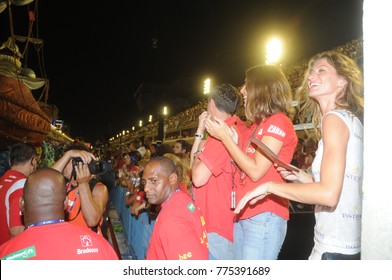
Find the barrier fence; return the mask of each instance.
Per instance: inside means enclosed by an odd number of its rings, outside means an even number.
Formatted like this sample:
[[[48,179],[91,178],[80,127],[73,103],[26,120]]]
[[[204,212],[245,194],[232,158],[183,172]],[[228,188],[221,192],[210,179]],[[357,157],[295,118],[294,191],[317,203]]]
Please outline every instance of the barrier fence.
[[[149,242],[153,227],[155,223],[155,220],[151,220],[147,211],[141,213],[137,216],[131,215],[129,207],[125,207],[125,197],[127,189],[119,185],[110,190],[109,193],[110,198],[114,205],[117,212],[119,218],[122,222],[124,231],[127,237],[127,245],[132,249],[137,260],[144,260],[145,258]]]

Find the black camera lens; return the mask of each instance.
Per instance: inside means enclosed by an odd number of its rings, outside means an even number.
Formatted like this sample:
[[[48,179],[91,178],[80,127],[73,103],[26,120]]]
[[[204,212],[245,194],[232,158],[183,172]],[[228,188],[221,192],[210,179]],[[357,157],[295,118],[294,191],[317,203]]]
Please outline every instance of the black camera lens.
[[[94,160],[90,162],[88,166],[91,174],[101,174],[105,173],[109,170],[110,166],[110,165],[108,162],[99,160],[100,161],[96,161]]]

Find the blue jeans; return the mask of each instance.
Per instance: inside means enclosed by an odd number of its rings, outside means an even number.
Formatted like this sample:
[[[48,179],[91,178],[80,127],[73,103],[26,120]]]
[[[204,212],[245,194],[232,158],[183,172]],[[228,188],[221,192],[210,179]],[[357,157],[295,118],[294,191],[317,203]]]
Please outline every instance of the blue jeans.
[[[232,260],[233,258],[233,243],[231,242],[227,239],[214,232],[210,232],[208,233],[207,233],[209,252],[209,259],[212,260]]]
[[[287,229],[287,221],[281,217],[269,212],[265,212],[244,220],[240,220],[234,223],[234,259],[263,260],[275,260],[277,259],[285,238]]]

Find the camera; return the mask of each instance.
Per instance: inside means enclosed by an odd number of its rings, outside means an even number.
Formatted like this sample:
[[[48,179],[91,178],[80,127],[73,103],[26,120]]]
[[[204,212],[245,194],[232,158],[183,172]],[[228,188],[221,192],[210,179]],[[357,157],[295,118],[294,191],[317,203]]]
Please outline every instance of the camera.
[[[92,160],[88,165],[88,169],[89,167],[90,174],[97,175],[103,174],[110,170],[111,169],[111,165],[108,162],[99,160]],[[72,158],[72,166],[73,168],[71,177],[74,177],[76,180],[76,175],[75,168],[79,163],[83,163],[83,160],[79,157],[74,157],[76,158]]]

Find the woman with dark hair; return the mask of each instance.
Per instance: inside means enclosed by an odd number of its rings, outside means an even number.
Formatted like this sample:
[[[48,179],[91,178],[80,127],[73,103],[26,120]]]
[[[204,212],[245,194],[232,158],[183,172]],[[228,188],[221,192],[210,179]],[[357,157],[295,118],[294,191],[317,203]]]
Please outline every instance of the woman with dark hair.
[[[291,118],[295,109],[292,106],[292,92],[288,81],[283,72],[278,67],[271,65],[263,65],[250,68],[246,72],[245,83],[241,90],[244,100],[246,117],[248,121],[252,123],[250,130],[241,136],[245,145],[237,146],[238,133],[233,127],[228,127],[225,122],[216,119],[208,118],[205,123],[207,131],[214,137],[221,140],[235,163],[233,167],[233,177],[235,176],[236,197],[239,199],[256,186],[271,180],[283,182],[282,178],[274,165],[252,141],[252,137],[256,138],[266,145],[285,162],[291,162],[297,142],[297,138]],[[237,214],[234,226],[234,259],[277,259],[286,235],[287,223],[289,216],[289,200],[272,194],[266,199],[251,206],[244,207],[243,211]]]

